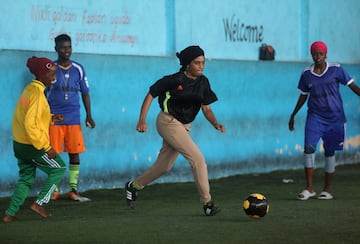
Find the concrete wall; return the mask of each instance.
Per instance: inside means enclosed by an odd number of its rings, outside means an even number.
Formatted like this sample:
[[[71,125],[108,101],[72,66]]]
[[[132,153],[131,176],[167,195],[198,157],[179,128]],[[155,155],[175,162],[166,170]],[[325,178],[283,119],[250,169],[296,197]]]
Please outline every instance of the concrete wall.
[[[356,19],[359,15],[360,5],[357,1],[291,1],[279,0],[275,6],[272,1],[261,0],[249,1],[182,1],[170,0],[136,1],[64,1],[57,3],[50,1],[29,1],[8,2],[8,11],[4,12],[0,24],[0,88],[2,114],[0,126],[0,161],[2,168],[0,175],[0,196],[10,195],[17,178],[17,166],[12,150],[11,119],[16,101],[23,88],[33,78],[24,65],[28,57],[34,55],[56,59],[53,40],[56,34],[62,32],[72,33],[74,58],[85,66],[90,84],[93,115],[98,126],[93,130],[83,127],[87,150],[81,157],[80,190],[119,187],[127,180],[138,175],[155,161],[161,142],[154,125],[159,108],[155,100],[148,115],[149,133],[139,134],[135,130],[141,104],[149,86],[163,75],[178,71],[179,65],[174,53],[189,45],[197,44],[203,47],[207,56],[205,72],[220,100],[212,106],[219,120],[227,126],[227,132],[223,135],[214,130],[200,113],[191,133],[206,157],[211,178],[215,178],[238,174],[266,172],[276,170],[302,168],[303,129],[306,112],[305,106],[296,118],[296,132],[290,133],[287,128],[287,121],[299,95],[296,88],[300,73],[311,61],[308,49],[312,41],[320,39],[325,41],[329,46],[328,60],[341,63],[354,78],[360,77],[360,52],[352,45],[360,40]],[[360,131],[359,124],[359,100],[348,88],[343,87],[344,104],[348,120],[346,148],[338,156],[339,164],[359,162]],[[193,180],[191,171],[183,157],[179,157],[174,169],[157,182]],[[264,42],[271,44],[276,48],[276,62],[258,61],[258,47]],[[323,167],[322,153],[319,147],[317,166]],[[66,191],[68,182],[65,177],[61,187]],[[253,38],[253,30],[258,30],[258,34]],[[66,153],[63,158],[68,161]]]

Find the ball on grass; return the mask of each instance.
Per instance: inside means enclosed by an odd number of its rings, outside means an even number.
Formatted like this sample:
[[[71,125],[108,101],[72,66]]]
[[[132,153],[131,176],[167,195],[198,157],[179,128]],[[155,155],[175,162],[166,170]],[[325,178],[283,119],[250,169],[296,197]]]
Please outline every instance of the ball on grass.
[[[253,193],[248,196],[245,200],[243,204],[243,208],[246,214],[251,217],[255,219],[258,219],[264,217],[269,211],[270,206],[266,198],[263,194],[259,193]]]

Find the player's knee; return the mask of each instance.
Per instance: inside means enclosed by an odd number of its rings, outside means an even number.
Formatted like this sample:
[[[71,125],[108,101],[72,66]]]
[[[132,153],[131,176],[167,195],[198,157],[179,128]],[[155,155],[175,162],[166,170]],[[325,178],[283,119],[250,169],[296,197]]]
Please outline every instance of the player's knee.
[[[311,154],[315,153],[316,149],[316,146],[308,144],[304,146],[304,153],[307,154]]]
[[[314,153],[308,154],[309,153],[304,153],[304,167],[307,168],[314,168],[315,164],[315,155]]]
[[[325,170],[326,173],[334,173],[335,171],[335,164],[327,164]]]
[[[335,156],[333,155],[334,156],[326,157],[325,162],[325,172],[328,173],[334,173],[335,171],[335,167],[336,163],[335,160]]]
[[[35,183],[35,179],[34,177],[28,178],[23,178],[21,177],[19,181],[19,184],[25,185],[29,188],[33,187],[33,186]]]
[[[331,151],[325,150],[324,154],[326,158],[327,157],[331,157],[335,155],[335,151]]]

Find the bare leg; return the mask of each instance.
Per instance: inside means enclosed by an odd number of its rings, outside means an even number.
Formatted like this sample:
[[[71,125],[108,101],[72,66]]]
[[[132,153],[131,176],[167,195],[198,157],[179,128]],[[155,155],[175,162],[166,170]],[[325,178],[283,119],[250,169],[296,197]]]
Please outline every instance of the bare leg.
[[[330,192],[330,191],[332,180],[334,173],[325,173],[325,180],[324,191],[329,192]]]
[[[306,181],[307,185],[306,189],[310,192],[313,192],[313,175],[314,169],[312,168],[306,168],[305,166],[304,170],[305,168]]]

